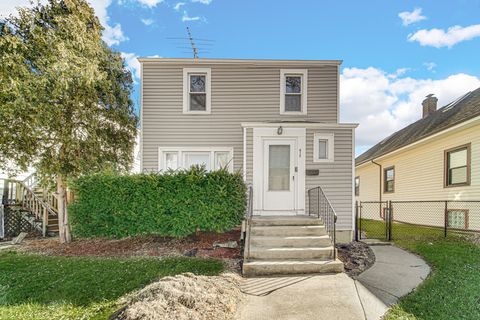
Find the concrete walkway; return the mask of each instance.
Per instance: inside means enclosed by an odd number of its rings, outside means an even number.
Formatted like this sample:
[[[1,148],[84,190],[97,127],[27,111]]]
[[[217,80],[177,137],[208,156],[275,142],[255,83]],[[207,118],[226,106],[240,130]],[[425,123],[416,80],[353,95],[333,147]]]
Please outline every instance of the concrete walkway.
[[[303,320],[340,319],[344,320],[379,319],[398,298],[410,292],[424,280],[429,273],[430,269],[423,260],[412,254],[393,246],[376,246],[372,248],[376,256],[376,262],[371,268],[363,273],[355,280],[343,273],[337,274],[287,277],[253,278],[245,279],[241,290],[247,294],[246,302],[238,309],[236,320]]]

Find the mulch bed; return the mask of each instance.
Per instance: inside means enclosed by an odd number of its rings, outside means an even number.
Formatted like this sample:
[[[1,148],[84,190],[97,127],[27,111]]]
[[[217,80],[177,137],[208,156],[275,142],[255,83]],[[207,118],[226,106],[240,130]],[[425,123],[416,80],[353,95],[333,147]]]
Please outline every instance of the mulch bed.
[[[118,240],[106,239],[79,239],[67,244],[60,244],[57,238],[41,238],[25,240],[21,246],[21,250],[36,253],[57,256],[83,256],[116,257],[147,256],[155,257],[178,256],[184,255],[188,256],[207,257],[217,258],[226,260],[230,268],[237,269],[241,256],[240,236],[241,230],[238,228],[225,233],[203,232],[180,239],[167,237],[155,236],[143,236],[127,238]],[[225,243],[229,241],[235,241],[239,244],[237,248],[232,248],[214,247],[214,243]]]
[[[337,244],[336,246],[338,250],[338,257],[344,264],[345,271],[348,275],[352,277],[357,276],[369,268],[374,264],[375,260],[375,256],[373,252],[369,246],[361,242],[350,242],[352,243]]]

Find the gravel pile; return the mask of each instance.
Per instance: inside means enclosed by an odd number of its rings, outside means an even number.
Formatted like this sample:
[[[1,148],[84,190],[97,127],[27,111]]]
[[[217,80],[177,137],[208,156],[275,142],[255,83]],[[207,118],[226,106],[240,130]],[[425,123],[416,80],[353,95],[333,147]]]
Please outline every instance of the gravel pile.
[[[350,242],[352,243],[337,244],[338,253],[338,257],[344,264],[345,271],[348,275],[352,277],[357,276],[369,268],[374,264],[375,260],[375,256],[373,252],[369,246],[361,242]]]
[[[113,314],[110,320],[161,320],[165,319],[174,320],[222,320],[232,319],[243,296],[239,288],[240,277],[232,273],[226,273],[219,276],[197,276],[191,273],[170,277],[166,277],[136,292],[129,294],[120,300],[118,304],[127,306]]]

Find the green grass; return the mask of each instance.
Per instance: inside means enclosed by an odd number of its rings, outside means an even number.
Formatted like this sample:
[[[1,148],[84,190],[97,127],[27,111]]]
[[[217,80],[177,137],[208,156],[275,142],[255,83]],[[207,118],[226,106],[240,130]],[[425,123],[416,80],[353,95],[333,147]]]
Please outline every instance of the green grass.
[[[408,224],[396,222],[392,224],[392,240],[398,240],[405,239],[418,240],[441,239],[444,237],[444,229],[436,227],[424,227]],[[385,239],[385,222],[378,220],[363,219],[359,225],[362,231],[366,234],[367,238],[375,238]],[[457,237],[462,234],[452,230],[448,230],[448,237]]]
[[[121,296],[129,292],[140,288],[161,277],[188,272],[205,275],[216,275],[223,271],[224,267],[223,263],[218,260],[180,257],[160,259],[156,258],[97,258],[75,257],[53,257],[12,252],[0,253],[0,319],[44,320],[77,319],[106,319],[116,309],[115,302]]]
[[[399,304],[393,307],[386,316],[385,320],[433,320],[480,319],[480,246],[476,245],[469,241],[464,234],[449,231],[447,239],[443,239],[443,230],[436,228],[421,227],[397,223],[392,225],[393,231],[393,241],[397,245],[421,256],[427,261],[432,268],[432,273],[427,280],[420,285],[414,292],[400,300]],[[362,221],[362,228],[368,233],[378,232],[380,221]]]

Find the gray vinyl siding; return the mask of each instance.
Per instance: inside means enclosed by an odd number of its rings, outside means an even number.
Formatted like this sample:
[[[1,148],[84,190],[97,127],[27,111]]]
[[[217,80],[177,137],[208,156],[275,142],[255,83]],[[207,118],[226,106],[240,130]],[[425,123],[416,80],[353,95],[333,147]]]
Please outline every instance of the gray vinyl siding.
[[[340,230],[351,230],[352,226],[353,180],[353,167],[352,163],[353,157],[352,129],[339,129],[329,130],[307,129],[306,136],[306,169],[319,169],[319,176],[305,176],[306,190],[320,185],[331,202],[338,216],[337,227]],[[334,162],[330,163],[313,163],[313,153],[314,133],[334,133]],[[309,205],[308,200],[308,193],[306,193],[306,211],[308,212]]]
[[[243,132],[240,122],[251,122],[285,120],[305,120],[332,123],[337,123],[338,65],[308,65],[300,66],[268,65],[204,64],[198,65],[190,64],[151,62],[142,62],[142,102],[143,150],[142,154],[143,170],[150,171],[158,170],[158,147],[218,146],[234,148],[234,170],[243,170]],[[194,68],[192,67],[211,68],[211,114],[199,115],[183,114],[183,68]],[[307,106],[307,115],[280,115],[280,69],[308,69]]]
[[[336,124],[338,120],[338,65],[300,65],[290,66],[269,64],[241,65],[233,63],[195,65],[190,63],[183,63],[142,62],[142,169],[146,171],[158,171],[158,147],[233,147],[234,151],[233,167],[235,171],[243,171],[243,134],[242,122],[283,121],[307,121]],[[320,169],[320,174],[314,177],[306,175],[306,190],[318,186],[322,186],[339,216],[338,230],[352,230],[352,147],[352,129],[319,130],[308,128],[306,138],[306,169]],[[199,115],[183,114],[183,69],[192,67],[211,68],[211,114]],[[307,106],[307,115],[280,115],[280,69],[308,69]],[[313,163],[313,136],[314,132],[335,133],[335,163]],[[246,144],[247,148],[246,177],[247,183],[252,183],[253,167],[253,128],[247,128]],[[308,213],[308,197],[306,193],[306,208]]]

